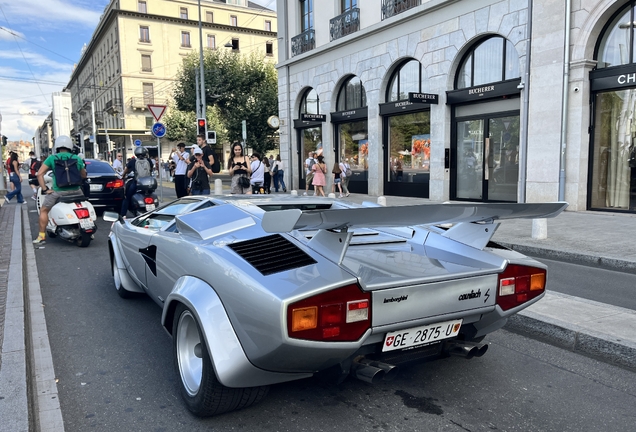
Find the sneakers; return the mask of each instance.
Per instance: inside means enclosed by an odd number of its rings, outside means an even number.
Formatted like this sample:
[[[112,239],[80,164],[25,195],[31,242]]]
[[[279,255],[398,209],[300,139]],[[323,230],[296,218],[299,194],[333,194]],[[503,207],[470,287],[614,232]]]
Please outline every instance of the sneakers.
[[[346,193],[346,195],[344,196],[349,197],[350,193]]]
[[[339,195],[339,198],[343,198],[344,196],[341,192]]]
[[[46,239],[45,237],[43,238],[39,236],[32,242],[35,245],[42,245],[46,243]]]
[[[23,202],[19,202],[19,204],[27,204],[27,201],[21,201]]]
[[[308,195],[306,191],[305,193],[304,191],[303,196],[307,196]]]
[[[5,199],[6,203],[10,203],[10,199],[8,199],[5,195],[4,197],[4,201]]]
[[[286,194],[287,190],[286,188],[285,188],[283,188],[283,192],[285,192]]]
[[[35,195],[34,195],[30,197],[32,198],[31,199],[35,201],[37,201],[37,199]]]

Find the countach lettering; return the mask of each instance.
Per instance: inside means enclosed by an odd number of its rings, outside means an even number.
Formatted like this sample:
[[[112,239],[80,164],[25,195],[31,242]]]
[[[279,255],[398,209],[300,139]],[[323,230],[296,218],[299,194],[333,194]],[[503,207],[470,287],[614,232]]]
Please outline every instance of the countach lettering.
[[[458,299],[459,301],[473,299],[482,297],[481,296],[481,291],[479,290],[476,292],[475,293],[472,289],[470,293],[460,295]]]

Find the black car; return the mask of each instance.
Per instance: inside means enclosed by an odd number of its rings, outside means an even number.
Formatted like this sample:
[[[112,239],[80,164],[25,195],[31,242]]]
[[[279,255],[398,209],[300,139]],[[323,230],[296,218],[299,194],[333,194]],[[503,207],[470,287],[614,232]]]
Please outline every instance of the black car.
[[[85,159],[87,175],[86,183],[83,188],[84,192],[88,197],[91,204],[97,209],[111,208],[118,212],[120,211],[124,197],[124,180],[119,177],[108,162],[92,159]]]

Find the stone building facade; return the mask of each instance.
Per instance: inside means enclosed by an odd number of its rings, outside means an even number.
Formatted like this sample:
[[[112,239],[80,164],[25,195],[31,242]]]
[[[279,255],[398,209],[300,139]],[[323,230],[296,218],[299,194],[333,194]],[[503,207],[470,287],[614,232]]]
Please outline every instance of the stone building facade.
[[[305,160],[312,150],[322,154],[330,168],[336,162],[349,162],[354,170],[350,182],[352,192],[422,197],[436,200],[523,202],[567,200],[571,210],[595,209],[631,212],[629,171],[611,167],[612,154],[608,154],[596,123],[603,110],[596,101],[607,87],[593,87],[603,76],[624,77],[625,86],[636,86],[630,74],[634,43],[628,47],[628,58],[619,65],[611,64],[602,72],[597,60],[599,53],[620,50],[611,29],[621,27],[624,14],[633,12],[633,2],[570,0],[364,0],[336,0],[318,3],[312,0],[278,0],[279,28],[279,95],[281,157],[289,162],[286,174],[294,187],[304,189]],[[619,205],[606,198],[608,177],[621,184]],[[618,107],[623,98],[611,95],[604,103]],[[629,163],[622,152],[617,163],[625,168]],[[632,143],[622,142],[627,152]]]

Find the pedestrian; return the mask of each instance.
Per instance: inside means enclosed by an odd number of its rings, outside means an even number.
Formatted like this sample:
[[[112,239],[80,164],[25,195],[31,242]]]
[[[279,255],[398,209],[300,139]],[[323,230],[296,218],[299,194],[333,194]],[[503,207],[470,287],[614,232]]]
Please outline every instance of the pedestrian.
[[[342,171],[338,162],[334,162],[334,165],[332,169],[333,179],[332,189],[332,193],[336,192],[335,191],[335,187],[337,186],[339,191],[339,197],[342,198],[343,196],[341,184],[341,177]]]
[[[207,144],[206,137],[202,134],[197,134],[197,144],[202,151],[203,157],[204,160],[208,161],[210,167],[214,167],[215,161],[214,150]]]
[[[9,178],[10,182],[14,185],[14,189],[10,192],[5,195],[5,200],[8,204],[14,196],[17,196],[17,202],[20,204],[27,204],[21,192],[21,182],[22,180],[20,172],[20,168],[18,160],[18,156],[16,152],[11,152],[9,160],[9,164],[8,168]]]
[[[10,189],[10,191],[14,191],[14,186],[10,179],[11,165],[11,158],[14,153],[13,151],[10,151],[7,159],[5,163],[5,169],[9,178],[8,189]]]
[[[317,163],[313,165],[312,169],[314,173],[314,176],[312,182],[316,191],[316,195],[320,195],[325,197],[324,189],[323,189],[326,184],[326,179],[325,175],[327,171],[326,166],[324,162],[324,157],[321,155],[317,157]]]
[[[274,174],[274,182],[275,192],[279,192],[279,187],[282,187],[283,192],[287,192],[286,186],[284,182],[284,163],[281,161],[280,154],[278,154],[273,164],[272,171]]]
[[[268,158],[269,163],[269,167],[272,167],[274,162],[274,159],[272,155],[270,154]]]
[[[232,179],[231,182],[231,194],[251,194],[251,184],[249,180],[249,177],[251,173],[251,166],[243,152],[243,147],[238,143],[234,143],[232,147],[232,155],[228,160],[228,172]],[[240,180],[244,178],[247,180]]]
[[[350,194],[348,186],[352,172],[347,158],[345,161],[340,163],[341,175],[341,187],[347,198]]]
[[[250,182],[252,189],[253,194],[265,194],[264,183],[264,176],[265,166],[262,161],[259,153],[253,153],[250,158],[251,162],[251,169],[252,173],[251,175]]]
[[[123,157],[121,153],[117,153],[115,160],[113,162],[112,166],[115,172],[121,177],[123,174],[124,169],[123,162]]]
[[[191,195],[210,195],[210,181],[209,179],[213,174],[211,165],[208,160],[204,159],[204,152],[199,148],[193,149],[194,160],[188,165],[187,176],[191,181]]]
[[[28,163],[29,167],[29,174],[28,172],[29,184],[33,191],[33,195],[30,197],[34,200],[36,200],[38,183],[37,177],[37,173],[41,165],[41,161],[36,157],[34,152],[32,150],[29,154],[30,159]]]
[[[271,192],[271,172],[270,167],[271,165],[268,158],[264,156],[262,161],[264,166],[264,183],[265,193],[270,194]]]
[[[142,146],[137,146],[134,151],[135,158],[131,159],[127,164],[122,175],[124,178],[128,177],[124,191],[124,197],[120,211],[120,215],[125,218],[127,216],[129,205],[133,197],[137,190],[137,180],[141,177],[147,177],[148,173],[152,174],[152,160],[148,155],[148,150]],[[127,174],[134,174],[131,176]],[[146,161],[143,159],[149,159]]]
[[[316,158],[317,154],[314,152],[310,152],[308,158],[305,160],[304,165],[306,173],[305,186],[305,191],[303,194],[304,196],[308,195],[309,186],[311,185],[312,180],[314,176],[314,173],[312,169],[314,164],[316,163]],[[313,195],[316,195],[315,189]]]
[[[173,160],[175,163],[175,173],[174,175],[175,191],[178,198],[188,195],[187,190],[187,179],[186,174],[189,161],[189,154],[185,150],[185,143],[182,142],[177,145],[177,149],[173,149]]]

